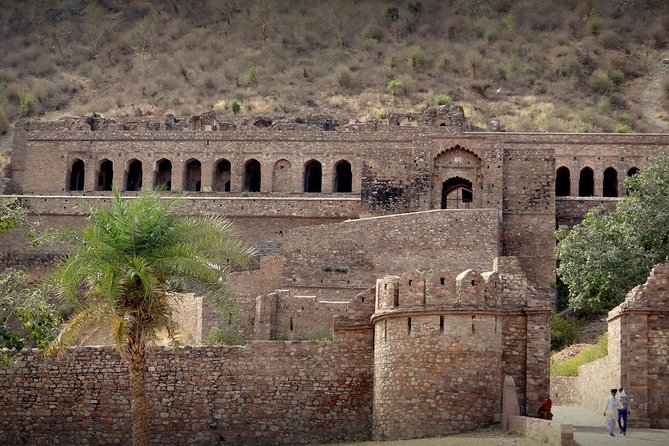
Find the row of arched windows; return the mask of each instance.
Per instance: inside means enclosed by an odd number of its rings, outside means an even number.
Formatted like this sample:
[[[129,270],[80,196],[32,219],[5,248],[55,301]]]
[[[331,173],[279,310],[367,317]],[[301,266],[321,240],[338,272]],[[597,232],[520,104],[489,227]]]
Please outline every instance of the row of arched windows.
[[[580,170],[578,185],[578,196],[583,197],[588,197],[595,196],[595,177],[593,169],[589,167],[585,167]],[[604,170],[602,180],[602,196],[607,197],[618,197],[619,183],[617,169],[610,167]],[[571,185],[571,174],[569,168],[562,166],[556,170],[555,187],[555,196],[572,196]],[[634,166],[627,171],[627,176],[632,176],[640,170]]]
[[[293,192],[293,176],[291,163],[285,158],[274,163],[272,175],[272,192]],[[263,172],[260,161],[251,158],[243,164],[241,191],[260,192]],[[323,191],[323,168],[320,162],[312,159],[304,164],[303,177],[303,192],[317,193]],[[213,167],[211,187],[214,192],[231,192],[232,172],[231,162],[226,159],[219,159]],[[340,160],[334,164],[332,183],[332,191],[341,193],[352,192],[352,171],[350,161]],[[202,163],[196,159],[190,159],[184,165],[182,189],[186,191],[200,192],[202,188]],[[127,191],[137,191],[142,188],[143,174],[142,162],[133,158],[127,165],[124,173],[123,188]],[[153,178],[153,188],[161,187],[167,190],[172,190],[172,164],[169,159],[163,158],[156,162]],[[95,191],[107,191],[112,189],[114,170],[113,162],[105,158],[99,164],[96,173]],[[67,184],[70,191],[84,191],[85,165],[82,159],[74,159],[68,174]]]

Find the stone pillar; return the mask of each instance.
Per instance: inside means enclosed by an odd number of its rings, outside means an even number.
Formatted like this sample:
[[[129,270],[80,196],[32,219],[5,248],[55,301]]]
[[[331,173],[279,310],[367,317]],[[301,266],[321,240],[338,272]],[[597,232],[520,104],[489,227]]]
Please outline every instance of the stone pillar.
[[[201,179],[200,177],[201,185],[201,192],[212,192],[213,163],[214,162],[210,159],[205,159],[201,160]]]
[[[542,404],[550,396],[550,377],[549,373],[550,353],[550,331],[549,310],[541,309],[531,309],[526,311],[527,317],[527,349],[526,362],[527,366],[526,375],[526,414],[530,416],[536,416],[539,408]]]
[[[322,171],[321,192],[324,193],[328,193],[328,194],[333,192],[334,172],[334,167],[332,162],[322,162]]]
[[[276,293],[270,293],[272,294],[261,296],[257,296],[256,301],[256,310],[253,340],[270,340],[273,329],[276,324],[276,317],[278,294]]]
[[[120,191],[124,191],[126,186],[125,182],[126,176],[126,161],[122,159],[116,158],[109,158],[113,163],[113,172],[112,185]]]
[[[504,384],[502,398],[502,411],[501,424],[503,432],[509,432],[509,420],[511,416],[520,415],[519,407],[515,384],[513,378],[507,375],[504,379]]]
[[[620,384],[632,398],[629,421],[630,426],[638,428],[648,428],[652,426],[649,414],[650,395],[657,391],[651,387],[656,383],[649,383],[649,363],[648,328],[648,315],[646,311],[629,310],[623,312],[620,317],[620,352],[614,360],[619,358]]]
[[[261,177],[260,192],[264,193],[268,193],[272,191],[272,175],[273,165],[265,162],[258,158],[260,165],[261,173]]]
[[[175,192],[179,192],[183,191],[184,171],[184,159],[175,159],[172,165],[172,186],[171,190]]]

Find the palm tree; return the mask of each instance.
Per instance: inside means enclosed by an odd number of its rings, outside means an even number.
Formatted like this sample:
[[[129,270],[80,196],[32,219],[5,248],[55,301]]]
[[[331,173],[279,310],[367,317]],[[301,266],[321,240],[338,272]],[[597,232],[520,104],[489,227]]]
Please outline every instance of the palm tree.
[[[158,331],[166,330],[171,340],[175,342],[176,326],[169,292],[176,285],[196,289],[221,298],[225,297],[225,278],[231,262],[245,264],[254,253],[253,249],[231,236],[231,223],[218,216],[177,217],[174,213],[182,197],[162,198],[159,193],[142,192],[134,199],[123,199],[118,191],[114,191],[111,208],[90,209],[89,224],[76,237],[76,249],[63,262],[51,278],[59,295],[75,304],[75,312],[58,336],[46,349],[45,354],[49,355],[75,343],[84,331],[94,327],[109,329],[122,357],[128,361],[132,402],[132,441],[135,446],[149,445],[147,396],[145,392],[147,344],[156,337]]]

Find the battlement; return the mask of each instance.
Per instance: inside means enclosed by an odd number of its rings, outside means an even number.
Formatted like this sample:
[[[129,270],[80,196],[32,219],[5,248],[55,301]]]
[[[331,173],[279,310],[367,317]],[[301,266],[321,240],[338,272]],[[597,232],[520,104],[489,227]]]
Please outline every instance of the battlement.
[[[496,257],[493,263],[493,271],[481,273],[473,269],[461,271],[452,282],[453,273],[444,268],[440,269],[407,272],[399,276],[389,275],[376,280],[376,291],[375,318],[387,313],[402,312],[408,310],[415,311],[443,309],[464,310],[468,309],[493,310],[501,308],[520,308],[532,302],[536,296],[536,290],[529,284],[518,259],[514,257]]]
[[[419,113],[390,113],[386,117],[362,122],[352,119],[345,119],[323,115],[312,115],[304,117],[273,117],[267,116],[245,117],[218,117],[214,109],[201,114],[181,117],[168,114],[164,118],[149,116],[131,116],[116,118],[108,118],[97,114],[81,117],[65,117],[56,121],[46,122],[32,120],[23,122],[19,127],[27,131],[57,132],[62,131],[79,132],[212,132],[251,129],[331,131],[372,131],[392,127],[440,127],[452,132],[460,132],[468,130],[462,107],[453,105],[430,107]]]

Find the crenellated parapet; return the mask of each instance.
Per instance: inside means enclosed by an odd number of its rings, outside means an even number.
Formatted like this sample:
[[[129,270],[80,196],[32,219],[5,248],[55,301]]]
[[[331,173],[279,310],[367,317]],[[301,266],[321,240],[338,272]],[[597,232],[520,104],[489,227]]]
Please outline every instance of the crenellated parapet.
[[[501,257],[495,260],[494,270],[481,273],[473,269],[462,271],[450,283],[446,278],[455,276],[444,269],[411,271],[399,276],[386,276],[377,280],[375,310],[372,320],[374,327],[374,382],[373,435],[376,440],[390,440],[415,438],[475,429],[491,423],[498,417],[501,409],[501,385],[506,374],[520,384],[521,411],[534,406],[537,400],[548,392],[548,364],[541,355],[542,350],[548,351],[547,322],[548,309],[531,308],[528,304],[535,301],[536,290],[529,283],[517,259]],[[536,334],[537,340],[527,341]],[[525,361],[534,362],[529,367]]]

